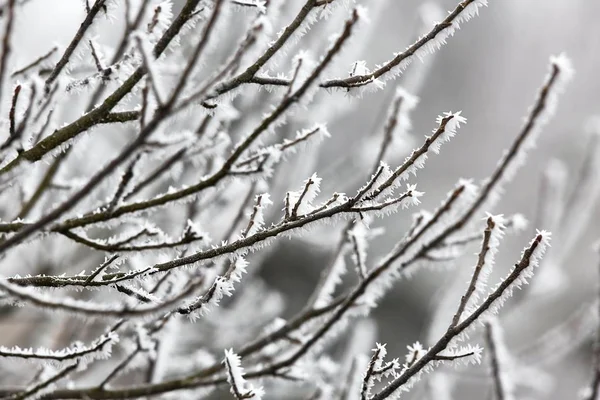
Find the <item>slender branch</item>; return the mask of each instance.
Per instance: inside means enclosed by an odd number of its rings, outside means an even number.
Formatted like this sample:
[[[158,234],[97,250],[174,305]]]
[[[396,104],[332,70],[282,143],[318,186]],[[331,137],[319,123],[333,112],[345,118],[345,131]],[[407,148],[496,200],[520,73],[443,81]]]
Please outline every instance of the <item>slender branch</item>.
[[[65,50],[60,59],[54,67],[47,78],[44,85],[44,92],[46,96],[50,93],[52,85],[69,61],[73,53],[89,28],[91,27],[96,16],[100,11],[104,9],[106,0],[96,0],[94,4],[87,12],[86,17],[79,27],[75,35],[69,45]]]
[[[495,227],[496,224],[492,218],[493,217],[488,217],[487,222],[487,226],[484,232],[484,234],[480,252],[479,251],[478,260],[473,275],[466,292],[461,299],[461,301],[457,311],[454,316],[452,322],[452,326],[458,325],[468,303],[476,289],[478,280],[482,270],[485,265],[486,256],[490,249],[490,242],[492,231]],[[489,269],[492,266],[488,266]]]
[[[532,258],[538,247],[543,246],[542,242],[548,239],[541,234],[538,234],[529,247],[524,251],[520,261],[514,267],[511,273],[487,297],[470,315],[457,325],[449,327],[447,331],[439,341],[429,349],[425,355],[418,360],[385,388],[374,396],[372,400],[382,400],[386,399],[429,364],[430,362],[435,360],[439,353],[446,349],[452,340],[468,328],[486,312],[502,297],[505,295],[506,291],[516,283],[520,279],[525,270],[532,267]]]
[[[61,379],[67,376],[71,373],[77,370],[80,362],[77,362],[64,368],[46,380],[22,392],[9,397],[8,398],[12,400],[23,400],[32,396]]]
[[[8,12],[7,14],[5,28],[2,39],[2,47],[0,55],[0,103],[2,100],[2,87],[4,87],[4,77],[6,73],[7,66],[10,52],[11,52],[11,36],[13,31],[13,27],[15,15],[15,6],[16,0],[8,0],[7,8]]]
[[[84,245],[93,249],[108,252],[134,252],[150,250],[157,250],[173,248],[184,246],[203,239],[202,237],[196,237],[192,236],[188,237],[184,237],[177,241],[173,242],[163,242],[126,246],[121,243],[107,243],[105,244],[91,240],[76,234],[70,231],[62,231],[61,234],[77,243]]]
[[[319,84],[323,88],[332,88],[336,87],[347,88],[355,87],[371,83],[376,79],[390,72],[397,67],[402,67],[402,62],[417,54],[419,50],[425,49],[426,52],[430,51],[427,46],[435,46],[432,42],[437,43],[438,47],[440,43],[436,37],[449,29],[455,29],[459,22],[463,17],[464,10],[471,5],[479,7],[480,0],[464,0],[451,12],[447,16],[444,20],[436,24],[430,32],[418,40],[404,51],[398,54],[391,60],[371,73],[360,75],[355,75],[345,79],[335,79],[326,81]]]
[[[52,55],[58,51],[58,47],[54,46],[52,49],[29,64],[15,71],[11,74],[11,77],[15,77],[19,75],[23,74],[27,72],[31,69],[36,67],[40,65],[50,58]]]

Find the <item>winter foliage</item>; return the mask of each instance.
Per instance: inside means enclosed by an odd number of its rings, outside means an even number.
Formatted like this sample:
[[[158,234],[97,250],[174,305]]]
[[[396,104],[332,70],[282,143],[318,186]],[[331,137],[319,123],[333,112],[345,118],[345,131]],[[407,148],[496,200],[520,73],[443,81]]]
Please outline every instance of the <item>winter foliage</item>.
[[[487,9],[488,0],[463,0],[445,15],[431,9],[422,11],[427,32],[416,32],[414,43],[376,66],[356,52],[368,43],[374,11],[386,6],[351,0],[182,0],[82,0],[83,18],[72,38],[25,63],[12,46],[25,4],[41,0],[7,0],[1,3],[0,91],[0,318],[13,322],[35,317],[35,328],[22,338],[27,347],[0,343],[0,397],[10,399],[111,399],[134,398],[189,399],[275,399],[288,398],[382,400],[405,398],[428,386],[431,398],[450,400],[463,375],[479,369],[497,400],[517,399],[529,379],[542,379],[544,372],[517,360],[503,334],[503,312],[516,313],[525,300],[537,301],[563,288],[562,269],[600,192],[600,182],[592,177],[600,164],[600,124],[591,121],[589,153],[568,207],[567,170],[556,159],[546,172],[535,234],[509,269],[496,265],[504,238],[526,230],[524,216],[495,214],[510,181],[523,168],[573,76],[571,61],[564,53],[550,58],[548,72],[521,129],[494,169],[481,183],[461,178],[434,209],[423,210],[420,176],[430,157],[442,153],[456,135],[470,128],[462,111],[431,113],[432,133],[422,137],[413,131],[412,114],[421,104],[416,83],[412,93],[396,82],[451,40],[461,26]],[[469,277],[447,287],[432,317],[429,336],[407,347],[407,354],[389,354],[385,344],[377,343],[372,313],[397,282],[441,266]],[[321,233],[337,239],[311,295],[297,314],[283,318],[285,294],[269,285],[258,271],[274,242]],[[393,91],[376,133],[365,138],[358,154],[350,154],[364,168],[351,191],[330,191],[326,175],[316,168],[320,144],[344,133],[330,131],[334,118],[391,87]],[[384,254],[376,253],[379,238],[387,236],[381,220],[397,218],[396,213],[412,213],[414,221]],[[588,399],[597,399],[600,382],[600,352],[594,361],[593,380],[585,392]],[[123,29],[118,35],[101,28],[106,20]],[[296,181],[295,169],[308,173]],[[555,339],[567,336],[558,328]],[[536,395],[543,389],[526,387]]]

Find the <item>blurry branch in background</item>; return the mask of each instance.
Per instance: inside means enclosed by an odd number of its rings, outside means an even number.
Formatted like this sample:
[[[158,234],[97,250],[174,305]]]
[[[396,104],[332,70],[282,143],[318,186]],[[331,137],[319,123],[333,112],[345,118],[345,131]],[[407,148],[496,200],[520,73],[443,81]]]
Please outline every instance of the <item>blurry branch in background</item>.
[[[587,226],[586,222],[595,207],[600,196],[600,183],[596,176],[600,166],[600,125],[597,118],[591,118],[585,127],[587,143],[585,147],[585,154],[579,171],[575,174],[569,173],[563,163],[557,159],[549,162],[543,173],[538,202],[536,223],[553,228],[560,235],[560,245],[553,247],[546,259],[543,271],[534,281],[531,290],[533,295],[558,295],[568,286],[568,277],[564,270],[567,260],[583,237]],[[573,187],[569,191],[567,186],[569,181],[574,181]]]
[[[4,10],[7,9],[7,14],[2,38],[0,58],[0,101],[4,100],[2,97],[4,90],[4,79],[11,50],[11,36],[13,32],[13,28],[15,16],[15,6],[16,0],[7,0],[7,4],[2,7],[2,14],[4,14]]]
[[[512,370],[511,366],[509,365],[508,354],[503,341],[501,328],[496,320],[490,320],[485,322],[485,335],[487,347],[489,350],[489,357],[492,369],[492,374],[494,385],[495,400],[511,400],[515,398],[513,391],[513,386],[510,375]]]
[[[592,369],[592,379],[589,387],[585,388],[582,397],[586,400],[597,400],[600,396],[600,289],[598,291],[598,296],[596,304],[596,310],[598,319],[596,329],[596,335],[593,346]],[[597,286],[600,288],[600,276]],[[595,249],[600,253],[600,248]],[[598,268],[599,276],[600,274],[600,268]]]
[[[497,398],[511,399],[511,389],[504,379],[506,363],[496,325],[486,325],[514,292],[528,282],[550,241],[550,232],[539,230],[507,275],[491,288],[487,286],[501,238],[521,225],[518,219],[489,214],[556,109],[558,98],[573,73],[567,56],[551,57],[549,73],[521,130],[488,179],[478,185],[462,178],[433,211],[417,211],[411,227],[382,258],[370,257],[369,247],[384,231],[376,226],[378,219],[419,205],[422,195],[413,181],[433,154],[438,154],[467,121],[460,111],[440,113],[432,130],[401,163],[392,158],[411,127],[410,116],[427,69],[416,72],[405,82],[415,93],[396,85],[384,115],[373,122],[381,126],[359,151],[368,166],[355,175],[362,185],[351,194],[325,189],[323,179],[315,171],[299,185],[280,173],[291,153],[302,151],[312,158],[321,139],[332,137],[325,124],[314,119],[336,117],[336,89],[357,97],[380,90],[413,62],[434,52],[486,4],[485,0],[463,0],[438,23],[435,9],[421,11],[429,29],[406,49],[370,72],[366,62],[348,54],[368,44],[367,7],[347,8],[342,0],[307,0],[301,4],[279,0],[224,1],[188,0],[174,17],[172,2],[99,0],[85,3],[85,16],[67,47],[58,45],[24,65],[14,66],[10,50],[13,20],[19,21],[19,2],[13,0],[1,6],[4,28],[1,72],[2,92],[13,91],[12,99],[1,101],[7,134],[0,147],[0,272],[0,299],[5,309],[24,308],[1,316],[6,320],[32,309],[39,309],[44,327],[23,340],[45,343],[28,348],[0,346],[1,394],[7,398],[84,399],[119,399],[162,395],[178,398],[205,398],[225,386],[236,399],[261,399],[265,394],[290,391],[289,382],[301,383],[295,390],[316,399],[394,399],[412,388],[420,376],[441,365],[480,364],[482,348],[467,336],[485,324]],[[424,268],[453,263],[478,240],[482,240],[470,280],[440,336],[427,348],[417,342],[409,348],[404,363],[387,357],[386,345],[377,343],[370,358],[368,352],[375,341],[374,327],[364,320],[398,280]],[[291,237],[325,224],[334,224],[339,241],[304,307],[289,319],[280,319],[282,296],[256,275],[266,248],[280,237]],[[98,31],[101,17],[123,19],[123,34],[111,45]],[[563,197],[541,204],[540,220],[554,228],[563,229],[562,219],[551,212],[561,207]],[[330,358],[326,349],[348,329],[353,336],[341,361]],[[298,48],[322,35],[330,26],[335,32],[317,55]],[[72,329],[78,340],[69,345],[61,325],[73,326],[77,318],[93,321],[80,331]],[[564,182],[549,172],[544,187],[555,192]],[[70,107],[82,115],[64,124],[56,120]],[[23,359],[39,364],[40,373],[11,365]],[[596,193],[585,192],[582,207],[588,210]],[[334,80],[342,65],[350,68],[350,76]],[[589,176],[595,164],[589,160],[581,177]],[[348,255],[356,268],[346,268]],[[374,154],[366,150],[375,140]]]

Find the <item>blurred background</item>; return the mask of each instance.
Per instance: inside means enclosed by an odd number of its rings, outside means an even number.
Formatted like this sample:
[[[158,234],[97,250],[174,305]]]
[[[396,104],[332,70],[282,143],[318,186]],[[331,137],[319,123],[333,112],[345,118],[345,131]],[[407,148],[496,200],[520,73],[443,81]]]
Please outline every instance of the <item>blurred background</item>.
[[[405,77],[388,83],[384,90],[353,99],[334,93],[331,101],[340,102],[342,110],[326,121],[333,137],[324,142],[316,159],[307,160],[301,152],[290,160],[286,173],[289,186],[279,191],[294,190],[314,171],[324,178],[323,188],[351,193],[365,180],[365,162],[360,156],[363,140],[381,131],[382,120],[397,84],[415,92],[421,101],[411,115],[413,127],[389,163],[396,166],[435,126],[435,117],[445,111],[462,111],[469,122],[438,156],[432,156],[415,181],[424,193],[422,208],[433,210],[460,177],[481,180],[488,176],[511,141],[516,137],[546,75],[549,57],[565,51],[576,69],[575,78],[561,98],[557,113],[538,139],[537,148],[509,186],[493,213],[523,213],[532,224],[522,233],[506,236],[497,259],[495,279],[505,274],[537,228],[550,229],[545,226],[535,226],[546,193],[540,194],[543,175],[552,167],[550,176],[562,176],[568,194],[576,188],[593,140],[585,127],[592,116],[600,113],[598,70],[600,66],[600,2],[593,0],[490,0],[490,5],[458,31],[435,55],[410,66]],[[510,304],[503,319],[508,347],[515,357],[533,357],[535,365],[550,375],[535,375],[549,391],[526,391],[531,398],[560,399],[574,398],[578,390],[589,382],[593,318],[586,310],[594,300],[598,283],[598,257],[591,246],[600,236],[600,210],[594,204],[586,206],[584,218],[578,216],[573,244],[558,265],[560,284],[544,293],[517,296],[511,304],[518,304],[528,295],[534,299],[516,311]],[[418,340],[427,345],[435,336],[432,318],[445,302],[457,303],[451,288],[465,284],[474,261],[476,246],[450,268],[420,271],[413,278],[399,282],[372,316],[376,324],[376,341],[387,343],[390,356],[404,357],[406,346]],[[328,228],[302,238],[276,241],[262,263],[260,275],[287,298],[283,314],[290,317],[301,308],[330,257],[339,236],[339,230]],[[418,0],[388,1],[362,1],[374,10],[368,41],[357,56],[371,66],[389,59],[391,54],[402,50],[415,39],[423,13],[436,13],[435,5]],[[45,51],[55,43],[67,43],[83,17],[81,0],[32,1],[23,9],[28,23],[17,24],[14,47],[19,66]],[[387,233],[372,244],[369,257],[373,261],[390,249],[408,228],[412,212],[402,212],[374,223],[385,228]],[[468,370],[459,372],[463,378],[455,398],[485,399],[486,373]],[[541,337],[566,321],[575,341],[539,344]],[[118,21],[104,21],[99,31],[104,40],[119,32]],[[0,324],[2,342],[17,342],[20,330]],[[584,183],[587,188],[600,184],[600,170],[592,168]],[[440,0],[435,4],[445,11],[455,8],[456,0]],[[565,196],[566,209],[571,208],[573,196]],[[426,398],[417,390],[412,398]],[[561,247],[562,239],[552,245]],[[342,68],[336,76],[346,73]]]

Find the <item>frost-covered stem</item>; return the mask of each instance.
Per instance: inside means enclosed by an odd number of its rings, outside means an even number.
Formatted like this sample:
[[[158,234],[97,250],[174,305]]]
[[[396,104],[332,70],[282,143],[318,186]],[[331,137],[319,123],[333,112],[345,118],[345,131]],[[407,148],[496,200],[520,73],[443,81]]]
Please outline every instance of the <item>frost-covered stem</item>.
[[[22,229],[0,245],[0,253],[19,243],[57,218],[71,209],[88,194],[115,169],[132,155],[144,142],[153,132],[164,119],[168,117],[169,107],[174,104],[170,99],[169,102],[157,110],[152,119],[140,132],[136,139],[123,149],[120,154],[109,163],[100,171],[93,176],[80,190],[76,192],[68,199],[45,216],[33,224]],[[126,87],[128,82],[133,80],[130,90],[136,84],[146,71],[140,67],[119,89]],[[175,24],[174,22],[158,42],[154,49],[155,56],[160,55],[161,50],[161,41],[166,40],[165,47],[172,38],[167,35],[169,31]],[[189,16],[190,11],[186,12],[186,7],[195,1],[189,0],[179,16],[183,16],[180,28]],[[138,79],[136,75],[140,75]],[[109,98],[113,97],[114,93]]]
[[[225,272],[216,278],[208,290],[188,304],[184,306],[180,306],[177,310],[178,313],[186,315],[192,314],[195,311],[218,304],[224,295],[230,296],[235,282],[239,282],[241,279],[241,275],[247,271],[245,270],[247,263],[243,258],[239,258],[234,261],[228,262],[228,266]]]
[[[7,66],[10,52],[11,52],[11,37],[13,30],[14,19],[15,11],[15,0],[8,0],[7,8],[8,12],[6,18],[5,28],[4,33],[2,39],[2,48],[0,51],[0,104],[2,100],[2,88],[4,85],[4,77],[6,73]]]
[[[465,329],[478,319],[481,315],[489,309],[491,305],[499,299],[509,287],[513,285],[517,280],[521,278],[522,273],[527,269],[532,267],[532,260],[535,252],[538,247],[542,248],[545,246],[544,242],[549,240],[549,233],[545,232],[541,232],[535,237],[529,247],[524,251],[520,261],[515,265],[512,271],[495,290],[491,292],[488,296],[472,314],[463,320],[460,324],[453,328],[462,332]]]
[[[86,279],[85,283],[88,283],[94,280],[97,275],[98,277],[98,275],[115,261],[118,259],[119,255],[115,254],[108,259],[104,262],[89,275]]]
[[[495,400],[512,400],[513,396],[509,393],[509,389],[506,382],[507,366],[502,364],[502,354],[500,354],[504,345],[503,343],[499,343],[499,332],[495,332],[500,328],[497,325],[486,320],[485,325],[485,339],[489,353],[491,368],[491,372],[495,396]]]
[[[444,30],[452,27],[454,22],[471,3],[477,3],[481,0],[464,0],[441,22],[435,25],[429,33],[422,37],[404,51],[398,54],[390,61],[374,71],[365,75],[355,75],[345,79],[333,79],[321,83],[320,86],[324,88],[332,88],[336,87],[347,88],[359,86],[369,83],[385,74],[390,72],[393,68],[399,66],[401,62],[414,55],[420,49],[428,45],[435,40],[436,36]]]
[[[443,355],[435,355],[432,360],[437,361],[435,360],[442,361],[452,361],[473,356],[475,353],[474,351],[470,351],[465,353],[456,355],[449,356]]]
[[[306,133],[305,135],[299,136],[292,140],[286,140],[283,142],[274,146],[279,150],[283,152],[301,143],[306,142],[314,135],[320,131],[322,127],[318,126]],[[263,157],[268,157],[271,155],[267,154],[259,153],[244,159],[237,163],[236,166],[238,168],[252,163],[253,162],[257,161]]]
[[[122,150],[120,154],[93,176],[90,179],[83,187],[60,205],[34,223],[23,228],[8,239],[0,244],[0,254],[12,247],[18,244],[40,230],[71,209],[85,197],[102,181],[114,170],[121,164],[129,158],[145,140],[147,136],[151,134],[165,115],[161,113],[157,113],[155,118],[147,125],[145,130],[141,131],[137,138]]]
[[[347,22],[343,32],[335,43],[309,77],[293,95],[283,100],[277,108],[241,143],[237,146],[224,164],[216,173],[197,184],[177,192],[164,195],[154,199],[131,204],[116,208],[110,212],[90,214],[86,217],[72,219],[60,225],[60,229],[69,229],[95,222],[105,221],[119,217],[124,214],[165,204],[198,192],[217,183],[228,174],[231,167],[239,157],[258,137],[264,131],[282,114],[307,91],[309,87],[329,63],[335,54],[340,50],[343,43],[350,37],[352,28],[358,19],[358,14],[354,11],[351,19]],[[101,173],[121,163],[124,154],[132,152],[131,145],[122,152],[122,154],[107,166]],[[99,178],[100,172],[84,188],[89,191],[88,185],[93,187],[97,184],[96,180],[102,180],[103,176]],[[136,142],[147,135],[146,131],[152,131],[155,126],[150,127],[150,123],[140,134]],[[152,122],[157,125],[161,118],[154,118]],[[15,234],[9,241],[14,239],[19,234]],[[75,195],[84,194],[82,190]],[[22,231],[31,229],[31,226]],[[0,245],[0,251],[4,250]],[[58,215],[63,214],[62,210]]]
[[[414,363],[411,367],[404,371],[399,377],[395,379],[385,388],[374,396],[372,400],[384,400],[394,393],[400,387],[408,382],[408,380],[417,374],[431,362],[438,358],[439,353],[446,349],[452,340],[468,328],[484,314],[497,301],[502,297],[505,293],[521,276],[527,268],[531,268],[532,257],[538,246],[543,246],[542,241],[547,239],[542,234],[538,234],[529,247],[524,251],[520,261],[515,266],[513,270],[487,298],[466,318],[462,322],[455,326],[450,326],[441,339],[427,351],[425,355]]]
[[[11,297],[32,305],[37,307],[60,311],[68,312],[93,317],[121,318],[128,317],[133,318],[156,314],[171,308],[193,294],[197,288],[201,285],[203,279],[199,278],[192,281],[183,290],[172,297],[159,303],[132,308],[126,305],[120,307],[98,303],[84,302],[67,298],[54,298],[50,296],[36,293],[36,292],[8,283],[5,281],[0,281],[0,288]]]
[[[239,353],[240,357],[246,357],[256,353],[268,345],[282,339],[286,338],[290,333],[295,331],[306,323],[335,309],[341,302],[341,298],[333,301],[328,305],[321,308],[307,308],[286,322],[286,324],[275,331],[265,335],[248,344],[241,349]],[[192,381],[209,377],[222,370],[223,364],[216,364],[197,372],[189,376],[186,381]]]
[[[400,203],[408,198],[416,197],[412,190],[408,190],[398,197],[386,201],[382,203],[373,204],[366,206],[361,206],[353,207],[351,210],[355,212],[359,212],[360,213],[369,211],[382,210],[390,206]]]
[[[142,396],[155,395],[176,390],[206,386],[210,386],[224,382],[223,378],[211,381],[205,379],[222,370],[224,366],[221,362],[210,367],[182,378],[176,379],[155,384],[129,387],[111,390],[107,389],[99,391],[96,387],[76,389],[65,389],[57,390],[45,396],[44,400],[86,397],[96,399],[113,399],[134,398]],[[239,352],[240,357],[245,357],[258,351],[267,345],[283,337],[288,333],[296,329],[305,323],[334,309],[341,302],[337,301],[319,310],[313,310],[289,321],[285,326],[274,332],[256,341]]]
[[[433,134],[427,138],[421,147],[413,151],[410,157],[407,158],[393,173],[387,180],[376,188],[372,193],[365,197],[365,200],[371,200],[375,198],[385,190],[394,184],[399,177],[408,171],[410,167],[414,166],[416,161],[421,157],[428,152],[433,143],[435,143],[446,131],[446,127],[449,122],[457,116],[450,115],[441,119],[439,126]]]
[[[240,206],[236,215],[233,219],[227,231],[223,236],[223,240],[227,241],[232,240],[238,226],[244,217],[246,208],[250,205],[257,187],[257,183],[253,182]]]
[[[252,376],[261,376],[270,374],[295,363],[300,358],[338,321],[342,318],[345,313],[364,292],[371,283],[375,279],[393,263],[393,258],[387,258],[384,263],[374,270],[348,295],[343,297],[339,306],[335,311],[323,324],[314,335],[303,344],[303,346],[287,358],[276,363],[268,367],[263,370],[252,373]],[[466,329],[473,322],[485,311],[489,308],[520,275],[523,270],[529,266],[531,257],[534,251],[542,240],[541,233],[533,242],[531,246],[525,251],[521,260],[513,272],[488,298],[473,314],[456,327],[452,328],[455,332],[452,337],[456,336]],[[440,360],[444,357],[437,354],[445,349],[451,338],[448,338],[448,342],[444,346],[439,348],[435,354],[431,355],[431,360]],[[457,189],[455,193],[441,210],[449,208],[452,203],[450,200],[457,198],[461,191]]]
[[[341,194],[336,192],[324,203],[320,207],[316,208],[308,214],[308,215],[320,212],[328,208],[339,200],[342,195]]]
[[[205,100],[216,97],[234,89],[242,84],[249,82],[264,65],[278,52],[305,20],[315,5],[316,0],[307,0],[292,22],[285,28],[283,32],[263,54],[251,65],[244,71],[231,79],[218,85],[214,90],[214,94],[209,95]]]
[[[270,77],[260,76],[255,76],[250,78],[247,83],[255,84],[260,85],[285,86],[289,86],[291,83],[291,81],[285,78]]]
[[[230,380],[231,384],[231,391],[237,400],[241,400],[245,399],[249,397],[246,393],[241,393],[235,382],[235,378],[233,373],[232,371],[232,367],[230,363],[227,358],[225,360],[227,372],[228,372],[228,380]]]
[[[409,249],[417,243],[420,238],[439,222],[443,216],[451,212],[452,208],[466,189],[466,185],[459,185],[450,195],[442,205],[437,209],[432,218],[431,218],[422,226],[417,227],[418,229],[412,235],[408,236],[401,242],[396,250],[392,252],[386,261],[382,265],[378,267],[380,273],[387,269],[391,264],[393,262],[404,255]],[[411,259],[410,261],[403,264],[402,267],[407,267],[415,259]]]
[[[339,302],[333,302],[332,305],[336,305],[338,307],[319,329],[307,340],[296,351],[286,358],[262,369],[248,374],[248,377],[256,377],[269,376],[275,374],[283,368],[293,365],[309,351],[329,330],[333,325],[341,319],[343,315],[352,305],[356,299],[353,295],[358,292],[355,290]],[[366,279],[359,284],[359,287],[363,286]]]
[[[153,298],[144,293],[141,293],[136,291],[130,287],[119,284],[115,284],[115,289],[119,292],[124,294],[135,299],[135,300],[139,301],[143,303],[154,303],[156,300]]]
[[[258,218],[259,213],[263,213],[262,212],[261,208],[264,207],[264,204],[261,204],[265,195],[259,195],[253,208],[253,211],[247,226],[244,231],[242,235],[244,237],[248,236],[248,233],[252,230],[255,225],[262,225],[262,221],[259,221]],[[234,224],[235,226],[235,221]]]
[[[237,400],[241,400],[255,398],[258,400],[262,399],[262,388],[257,390],[253,386],[248,385],[244,377],[244,372],[241,363],[241,358],[231,350],[225,350],[225,357],[224,361],[227,373],[227,381],[230,386],[230,391]]]
[[[488,199],[494,190],[499,186],[507,171],[512,165],[517,157],[523,150],[524,143],[534,131],[537,125],[541,123],[540,119],[548,109],[548,97],[551,91],[556,90],[556,85],[560,74],[565,74],[565,79],[568,79],[569,71],[562,71],[558,64],[554,62],[551,65],[551,73],[539,92],[537,99],[526,120],[526,122],[519,134],[493,173],[486,181],[484,186],[480,191],[476,199],[465,213],[453,223],[447,227],[429,243],[425,245],[415,258],[416,259],[426,254],[432,249],[436,248],[452,234],[458,231],[464,227],[480,209]]]
[[[150,200],[129,204],[116,208],[110,212],[92,213],[80,218],[74,218],[59,225],[60,229],[70,229],[97,222],[105,221],[116,218],[128,213],[139,211],[165,204],[188,196],[215,185],[228,175],[231,168],[239,158],[260,135],[294,103],[303,96],[311,85],[340,50],[344,42],[350,37],[353,27],[358,20],[358,13],[354,11],[351,18],[347,21],[343,32],[318,65],[297,91],[291,96],[282,100],[276,109],[264,119],[254,131],[233,150],[231,154],[219,170],[209,177],[192,186],[173,193],[166,194]],[[138,138],[144,136],[142,131]],[[113,163],[119,160],[115,159]]]
[[[324,334],[328,332],[335,322],[339,321],[342,316],[347,309],[345,308],[348,303],[346,301],[338,305],[340,306],[325,323],[319,328],[317,332],[306,341],[293,353],[289,356],[266,367],[248,374],[247,376],[254,378],[266,376],[276,375],[283,369],[293,365],[301,358],[310,351],[313,346],[321,339]]]
[[[526,121],[526,123],[513,143],[501,162],[491,176],[482,190],[475,203],[463,219],[468,219],[488,197],[491,192],[502,178],[507,168],[520,152],[523,144],[529,136],[538,122],[538,118],[543,114],[547,106],[548,95],[556,82],[561,71],[557,65],[553,64],[550,76],[539,93],[538,98]]]
[[[177,310],[178,313],[184,315],[188,315],[204,307],[212,300],[217,298],[218,290],[220,290],[218,285],[220,281],[218,279],[222,277],[218,277],[213,283],[210,287],[203,295],[198,297],[198,299],[193,302],[189,304],[184,306],[180,306]]]
[[[380,164],[375,172],[365,186],[361,189],[359,193],[356,197],[359,199],[365,199],[365,195],[373,188],[378,181],[379,178],[383,173],[386,165]]]
[[[45,388],[62,379],[70,374],[70,373],[75,371],[79,366],[79,362],[77,362],[64,368],[46,380],[20,393],[18,393],[8,397],[8,399],[13,400],[23,400],[28,398],[34,395]]]
[[[57,130],[51,135],[45,138],[30,149],[21,153],[13,160],[0,170],[0,175],[4,174],[11,170],[24,161],[34,162],[40,160],[43,156],[57,147],[100,122],[126,95],[130,93],[136,84],[142,79],[146,72],[144,68],[140,67],[118,88],[100,105],[71,123]],[[180,13],[165,32],[154,47],[153,52],[155,57],[160,56],[192,15],[196,7],[200,0],[187,0]]]
[[[306,215],[295,220],[287,221],[256,233],[251,236],[214,248],[201,251],[191,255],[163,263],[154,265],[153,270],[164,272],[182,266],[213,258],[221,255],[230,254],[242,249],[250,247],[265,240],[278,235],[333,216],[338,214],[349,213],[353,212],[353,208],[359,197],[354,197],[344,203],[319,212]],[[85,281],[87,275],[75,275],[77,276],[65,277],[39,276],[33,277],[9,278],[9,282],[23,286],[48,286],[52,287],[79,286]],[[91,282],[89,286],[102,286],[122,280],[132,279],[138,275],[126,275],[121,272],[103,275],[103,282]]]
[[[139,117],[139,113],[135,111],[123,111],[119,112],[110,112],[97,123],[102,124],[123,123],[131,121],[135,121]]]
[[[56,174],[72,148],[68,148],[66,152],[62,153],[53,161],[30,199],[26,202],[17,218],[24,218],[38,202]],[[114,64],[120,59],[129,43],[129,34],[141,23],[146,8],[151,1],[145,0],[141,4],[134,22],[128,21],[128,2],[126,2],[126,13],[125,30],[110,63]],[[137,119],[139,114],[137,111],[128,112],[108,113],[99,123],[125,122]],[[20,70],[15,72],[12,76],[23,73],[41,63],[55,53],[59,47],[54,47],[50,51],[33,62]],[[89,101],[86,112],[90,112],[105,89],[106,85],[99,85],[94,92]],[[50,102],[58,87],[55,85],[50,94],[46,96],[46,100],[43,106],[39,108],[38,115],[33,119],[36,120]],[[46,123],[32,143],[36,145],[50,121],[50,117],[53,112],[52,109],[48,115]],[[146,115],[143,111],[140,115]]]
[[[114,245],[124,245],[132,242],[146,235],[147,236],[153,236],[157,234],[146,228],[144,228],[139,231],[129,236],[113,242]]]
[[[361,400],[368,400],[368,397],[372,378],[378,363],[380,364],[383,357],[381,354],[383,347],[377,346],[370,360],[362,382],[361,391],[360,396]]]
[[[314,7],[319,7],[323,6],[324,7],[330,4],[331,4],[337,0],[317,0],[315,3]]]
[[[152,270],[164,272],[181,266],[188,265],[203,260],[207,260],[225,254],[229,254],[248,247],[285,232],[302,227],[310,223],[331,217],[338,214],[353,212],[355,206],[360,199],[361,193],[343,203],[315,213],[311,213],[290,221],[285,221],[268,229],[258,232],[251,236],[239,239],[234,242],[223,245],[219,247],[206,250],[167,262],[155,265]],[[87,275],[78,275],[70,277],[63,277],[43,276],[16,278],[9,278],[9,282],[23,286],[47,286],[51,287],[80,286],[87,280]],[[140,274],[144,274],[147,269],[130,274],[116,273],[103,275],[103,282],[90,282],[85,285],[100,286],[134,278]],[[442,211],[449,209],[452,203],[462,191],[459,187],[454,193],[453,198]],[[429,222],[435,221],[439,215]]]
[[[125,28],[118,45],[117,46],[109,65],[117,63],[122,57],[130,43],[130,34],[137,29],[139,25],[140,25],[145,14],[146,9],[150,3],[150,0],[143,0],[140,5],[136,16],[132,23],[129,19],[130,11],[130,6],[129,1],[125,1]],[[91,96],[86,109],[86,112],[91,111],[104,91],[105,87],[104,85],[99,85]]]
[[[19,359],[23,359],[45,361],[55,361],[62,362],[70,360],[75,360],[88,355],[102,351],[103,347],[114,340],[108,336],[104,336],[90,347],[76,348],[70,349],[70,348],[60,351],[49,351],[45,349],[31,352],[20,350],[0,348],[0,357]]]
[[[87,12],[87,14],[83,22],[82,22],[73,38],[61,57],[50,73],[44,84],[44,94],[47,95],[50,93],[51,87],[54,82],[69,61],[73,53],[89,28],[91,27],[96,16],[105,6],[106,0],[96,0],[94,4]]]
[[[147,28],[148,33],[152,33],[154,29],[157,25],[158,24],[160,15],[162,11],[162,8],[160,4],[155,7],[152,17],[151,21],[148,23]]]
[[[231,0],[232,3],[238,5],[238,6],[255,8],[259,6],[258,5],[257,3],[248,2],[247,0],[246,1],[240,0]]]
[[[298,211],[301,205],[303,200],[309,191],[311,186],[316,182],[311,178],[307,180],[302,192],[300,195],[293,208],[290,217],[290,219],[294,220],[294,219],[298,218]]]
[[[490,239],[492,234],[492,230],[494,229],[496,224],[491,216],[487,220],[487,226],[483,235],[483,239],[476,266],[470,282],[466,292],[462,297],[458,309],[453,318],[451,326],[457,326],[473,293],[475,292],[480,274],[485,265],[487,252],[490,250]],[[491,266],[487,267],[491,269]]]
[[[385,126],[379,152],[374,162],[371,174],[372,177],[370,181],[365,187],[363,191],[365,193],[370,190],[383,171],[382,163],[386,152],[393,137],[393,132],[398,122],[398,114],[404,98],[399,95],[392,103],[388,119]],[[319,297],[331,274],[333,273],[339,258],[343,256],[345,246],[348,240],[348,233],[354,224],[350,220],[345,226],[343,230],[334,256],[326,269],[321,273],[321,277],[307,303],[307,307],[313,307],[315,302]],[[286,213],[289,208],[289,204],[286,204]]]
[[[352,33],[352,29],[359,19],[357,11],[353,10],[352,14],[350,19],[346,21],[343,31],[331,47],[317,66],[299,88],[290,96],[284,98],[273,112],[266,118],[259,125],[245,140],[236,147],[229,158],[225,163],[222,169],[229,169],[239,157],[258,137],[263,132],[293,104],[297,102],[307,91],[312,84],[320,75],[325,68],[332,60],[335,55],[340,51],[342,46],[350,37]],[[315,2],[312,0],[307,3]]]

